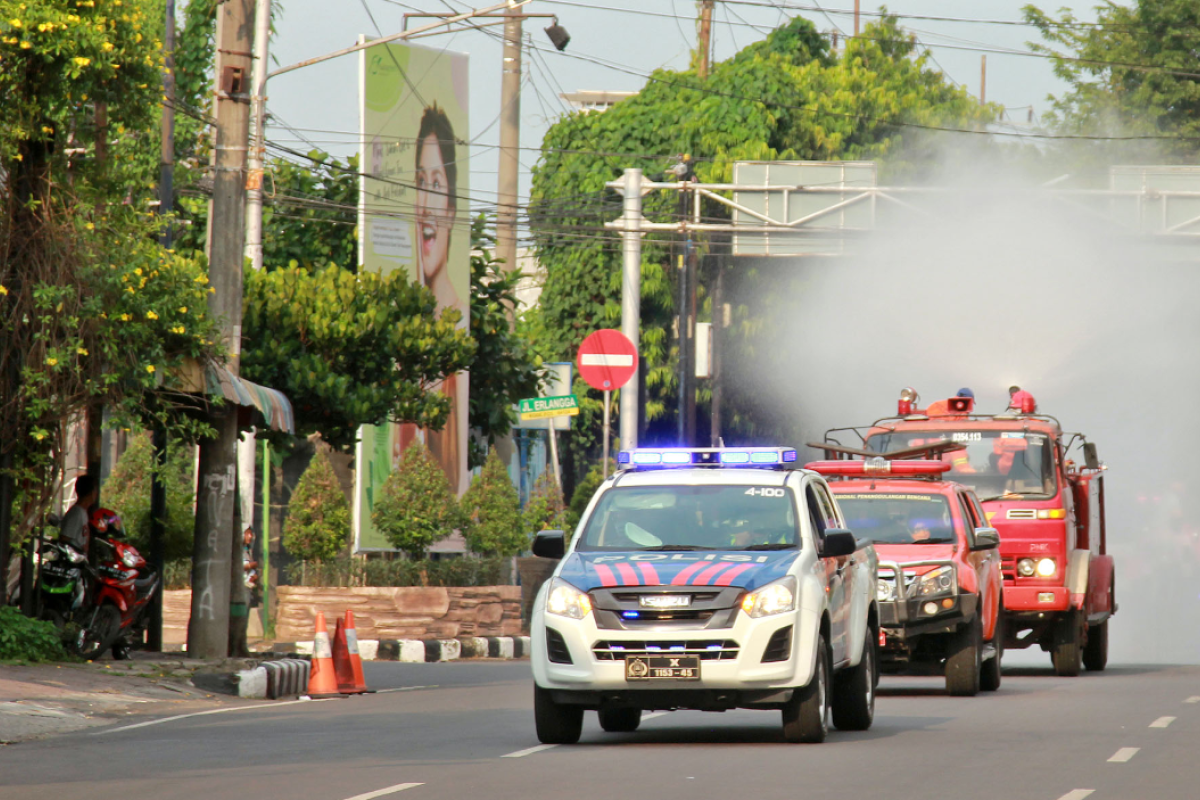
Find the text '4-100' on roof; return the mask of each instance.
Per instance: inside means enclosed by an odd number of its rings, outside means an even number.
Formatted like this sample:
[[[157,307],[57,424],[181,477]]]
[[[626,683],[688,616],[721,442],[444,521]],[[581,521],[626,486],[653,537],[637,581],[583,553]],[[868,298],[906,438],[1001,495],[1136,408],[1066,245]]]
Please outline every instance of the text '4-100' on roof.
[[[539,533],[533,547],[535,555],[561,560],[535,600],[531,628],[537,735],[544,743],[573,743],[580,739],[584,711],[597,710],[604,731],[634,731],[644,711],[682,709],[717,711],[739,708],[781,711],[784,739],[793,742],[822,742],[831,722],[841,730],[865,730],[872,724],[878,672],[879,612],[876,603],[877,556],[871,543],[855,538],[823,476],[798,467],[794,448],[644,448],[618,454],[619,471],[598,489],[572,537],[556,530]]]

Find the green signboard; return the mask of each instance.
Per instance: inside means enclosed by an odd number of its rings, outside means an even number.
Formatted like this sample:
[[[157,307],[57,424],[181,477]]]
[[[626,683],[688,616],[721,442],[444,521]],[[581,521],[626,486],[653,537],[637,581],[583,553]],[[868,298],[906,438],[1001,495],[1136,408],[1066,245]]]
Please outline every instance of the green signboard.
[[[522,399],[519,404],[519,412],[522,420],[538,419],[565,416],[574,416],[579,414],[579,407],[578,398],[573,394],[568,395],[540,398]]]

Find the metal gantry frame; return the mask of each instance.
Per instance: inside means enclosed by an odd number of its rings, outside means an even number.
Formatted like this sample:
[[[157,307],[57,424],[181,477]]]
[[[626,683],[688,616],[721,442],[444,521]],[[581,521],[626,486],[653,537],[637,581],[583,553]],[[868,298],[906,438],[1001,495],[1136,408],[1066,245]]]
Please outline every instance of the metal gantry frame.
[[[641,169],[625,169],[622,179],[606,183],[606,187],[623,193],[623,213],[618,219],[604,224],[606,229],[622,232],[622,332],[640,349],[641,240],[648,232],[755,234],[790,234],[822,239],[863,237],[873,231],[872,227],[842,227],[823,224],[832,214],[869,202],[873,221],[876,207],[887,203],[926,217],[933,213],[914,202],[921,197],[933,197],[970,189],[934,187],[820,186],[646,181]],[[1005,192],[1017,195],[1050,196],[1112,224],[1118,224],[1134,236],[1200,245],[1200,191],[1141,189],[1069,189],[1048,185],[1036,188],[1006,190],[987,189],[987,193]],[[675,222],[652,222],[643,216],[643,197],[654,191],[690,192],[689,212]],[[779,193],[782,203],[783,214],[779,218],[739,203],[729,195],[748,192]],[[833,195],[841,197],[826,208],[791,217],[791,198],[800,195]],[[621,450],[637,448],[637,413],[626,413],[623,406],[619,424]],[[731,223],[706,221],[701,209],[705,199],[730,209],[736,217]],[[1134,201],[1134,214],[1106,213],[1085,201]],[[1171,221],[1171,201],[1193,201],[1196,208],[1180,221]],[[635,374],[622,390],[624,396],[638,397],[640,377]],[[803,255],[841,255],[836,253],[807,252]],[[751,218],[750,224],[739,221],[738,215]]]

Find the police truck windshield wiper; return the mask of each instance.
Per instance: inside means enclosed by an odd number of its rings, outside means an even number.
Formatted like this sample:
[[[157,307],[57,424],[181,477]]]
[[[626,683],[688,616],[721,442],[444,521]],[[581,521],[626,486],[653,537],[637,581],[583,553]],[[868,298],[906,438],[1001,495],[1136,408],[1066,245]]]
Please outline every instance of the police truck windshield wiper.
[[[696,545],[670,544],[657,546],[640,548],[640,550],[651,551],[689,551],[712,550],[716,548]]]

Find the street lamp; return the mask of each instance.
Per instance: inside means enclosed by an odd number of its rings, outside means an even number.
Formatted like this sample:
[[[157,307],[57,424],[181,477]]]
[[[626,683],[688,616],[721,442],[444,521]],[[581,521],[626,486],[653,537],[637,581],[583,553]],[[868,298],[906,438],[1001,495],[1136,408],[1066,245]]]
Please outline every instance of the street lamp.
[[[566,29],[559,25],[556,17],[554,17],[552,25],[543,29],[550,40],[557,50],[561,52],[566,48],[570,41],[570,36]]]

